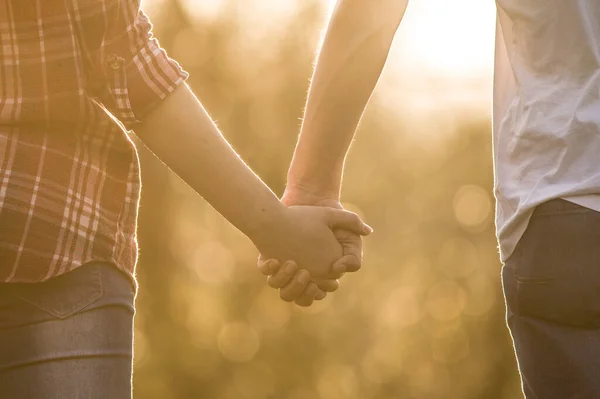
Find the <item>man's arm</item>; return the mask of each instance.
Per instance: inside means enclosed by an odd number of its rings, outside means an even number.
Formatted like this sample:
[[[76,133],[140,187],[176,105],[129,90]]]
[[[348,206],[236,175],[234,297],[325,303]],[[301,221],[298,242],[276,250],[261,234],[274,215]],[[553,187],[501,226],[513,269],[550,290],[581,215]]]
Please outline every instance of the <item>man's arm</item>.
[[[300,136],[288,174],[288,185],[283,199],[288,203],[294,203],[298,197],[308,196],[317,200],[329,199],[339,200],[342,176],[345,157],[366,105],[380,76],[388,55],[393,38],[406,9],[408,0],[338,0],[332,15],[317,62],[310,89]]]
[[[311,205],[341,208],[340,197],[341,183],[345,157],[364,110],[383,69],[396,31],[407,7],[408,0],[338,0],[328,26],[312,80],[299,139],[288,174],[288,182],[282,201],[289,205]],[[332,265],[332,270],[358,271],[362,263],[362,239],[349,231],[335,230],[334,234],[343,247],[343,256]],[[269,282],[272,287],[283,287],[285,282],[276,275]],[[259,260],[259,267],[266,275],[271,273]]]

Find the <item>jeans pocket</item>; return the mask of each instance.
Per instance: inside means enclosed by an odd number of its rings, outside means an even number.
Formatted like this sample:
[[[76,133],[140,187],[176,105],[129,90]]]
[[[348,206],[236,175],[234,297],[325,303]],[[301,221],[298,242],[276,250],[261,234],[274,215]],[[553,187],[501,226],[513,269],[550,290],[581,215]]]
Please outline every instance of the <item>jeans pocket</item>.
[[[100,266],[96,264],[92,264],[79,267],[62,275],[40,283],[15,285],[13,293],[23,301],[55,317],[62,319],[66,318],[85,308],[96,301],[103,296],[103,289]]]

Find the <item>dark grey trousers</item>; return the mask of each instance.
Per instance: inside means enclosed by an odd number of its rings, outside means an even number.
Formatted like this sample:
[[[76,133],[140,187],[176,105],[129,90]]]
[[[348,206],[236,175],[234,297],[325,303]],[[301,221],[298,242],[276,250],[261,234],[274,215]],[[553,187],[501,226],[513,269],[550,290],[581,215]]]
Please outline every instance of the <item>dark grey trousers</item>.
[[[553,200],[537,207],[526,231],[515,251],[503,266],[503,282],[507,308],[507,321],[513,340],[522,379],[523,389],[526,398],[555,399],[589,399],[600,398],[600,213],[588,209],[564,200]]]

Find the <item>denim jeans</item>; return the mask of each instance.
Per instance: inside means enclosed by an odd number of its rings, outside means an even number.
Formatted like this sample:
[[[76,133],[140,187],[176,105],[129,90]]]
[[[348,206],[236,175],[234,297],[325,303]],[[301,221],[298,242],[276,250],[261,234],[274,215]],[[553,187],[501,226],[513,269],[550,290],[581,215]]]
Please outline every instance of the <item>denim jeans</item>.
[[[68,399],[74,398],[122,399],[131,398],[133,324],[135,292],[128,278],[111,265],[97,262],[85,265],[63,275],[41,283],[31,284],[0,283],[0,397],[8,399]]]
[[[502,273],[505,297],[507,305],[507,322],[512,336],[522,380],[523,390],[526,398],[555,399],[589,399],[600,398],[600,213],[563,200],[553,200],[537,207],[524,234],[511,257],[505,262]]]

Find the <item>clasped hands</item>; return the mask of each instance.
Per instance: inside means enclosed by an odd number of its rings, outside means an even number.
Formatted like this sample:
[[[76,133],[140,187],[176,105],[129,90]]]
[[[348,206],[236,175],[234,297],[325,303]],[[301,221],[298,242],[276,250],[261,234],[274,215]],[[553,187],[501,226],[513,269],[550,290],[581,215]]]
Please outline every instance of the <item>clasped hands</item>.
[[[347,272],[357,272],[362,264],[362,237],[370,234],[372,230],[368,225],[364,224],[358,215],[344,210],[339,200],[320,197],[298,190],[286,191],[281,201],[287,206],[284,226],[265,236],[264,243],[256,244],[261,254],[258,260],[258,267],[261,273],[268,276],[267,282],[272,288],[279,289],[280,298],[287,302],[294,302],[301,306],[310,306],[314,300],[323,300],[329,292],[334,292],[339,286],[339,279]]]

